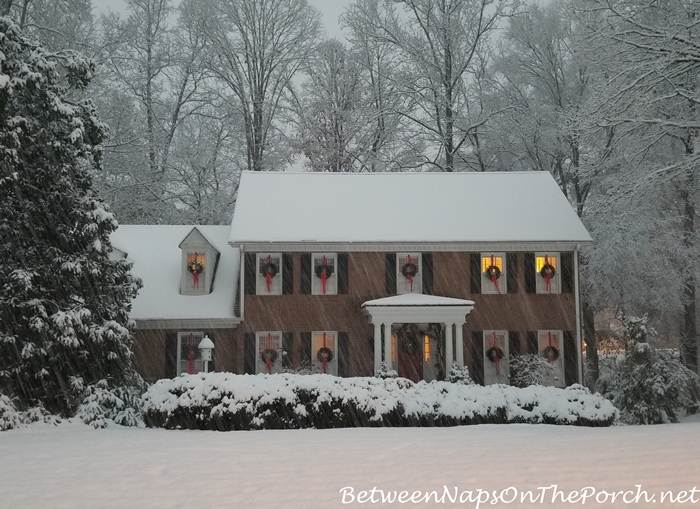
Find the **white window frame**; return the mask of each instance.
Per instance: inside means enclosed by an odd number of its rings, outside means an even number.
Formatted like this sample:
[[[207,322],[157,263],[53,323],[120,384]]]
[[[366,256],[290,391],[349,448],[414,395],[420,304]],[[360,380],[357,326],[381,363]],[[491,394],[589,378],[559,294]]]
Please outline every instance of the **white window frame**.
[[[543,355],[543,351],[549,344],[549,333],[557,336],[557,345],[552,344],[558,351],[559,356],[553,363],[555,369],[551,379],[546,381],[544,385],[548,385],[558,387],[565,387],[564,367],[564,345],[563,330],[537,330],[538,346],[538,355]]]
[[[483,330],[483,348],[484,370],[485,384],[490,386],[489,382],[496,383],[506,383],[510,380],[509,365],[509,332],[506,330]],[[499,364],[501,374],[496,376],[494,363],[487,357],[486,353],[493,345],[493,333],[496,333],[497,339],[497,346],[503,350],[504,355]]]
[[[281,372],[283,368],[283,357],[285,353],[283,349],[283,342],[284,336],[282,331],[256,331],[256,337],[255,351],[256,359],[256,374],[268,374],[266,362],[262,360],[261,355],[266,348],[261,348],[261,341],[267,342],[268,334],[279,337],[279,348],[276,349],[278,353],[277,359],[272,364],[272,374]],[[267,343],[263,346],[267,347]]]
[[[557,294],[561,293],[561,259],[560,252],[535,252],[536,293],[541,294]],[[537,258],[544,258],[545,256],[556,259],[555,265],[556,273],[550,280],[550,291],[546,291],[546,282],[537,269]]]
[[[184,268],[185,280],[182,291],[183,295],[203,295],[208,294],[207,276],[208,266],[210,261],[208,252],[202,252],[192,250],[194,251],[187,251],[184,258],[185,264]],[[188,261],[187,261],[190,256],[194,257],[195,254],[204,257],[204,269],[199,275],[199,285],[196,289],[194,286],[193,274],[187,269]]]
[[[184,365],[184,363],[189,363],[189,361],[183,353],[182,346],[184,342],[183,340],[188,341],[190,335],[192,335],[195,358],[194,363],[194,373],[204,372],[204,361],[201,360],[201,352],[198,347],[199,344],[204,337],[204,331],[181,331],[177,333],[177,343],[176,376],[189,372],[188,365]],[[185,370],[182,366],[186,366]]]
[[[256,253],[256,264],[255,268],[256,280],[256,295],[282,295],[283,282],[283,257],[282,253]],[[272,279],[270,292],[267,289],[265,277],[260,274],[260,268],[261,260],[267,260],[268,256],[278,259],[279,263],[278,262],[279,271]]]
[[[336,253],[312,253],[311,258],[311,291],[312,295],[337,295],[338,291],[338,262]],[[322,290],[322,280],[316,276],[315,267],[316,260],[319,260],[320,264],[324,255],[326,257],[327,265],[331,259],[333,263],[333,273],[326,281],[326,293],[324,294]]]
[[[396,253],[396,293],[399,295],[410,293],[422,294],[422,277],[423,273],[422,260],[422,254],[418,252],[404,252],[402,253]],[[400,262],[401,258],[406,258],[411,255],[411,262],[415,264],[417,259],[418,274],[413,279],[413,288],[412,290],[409,282],[401,272],[402,266]]]
[[[481,294],[507,294],[507,261],[505,252],[482,252],[480,258],[481,284]],[[502,269],[500,278],[498,278],[498,290],[495,284],[488,278],[483,270],[484,259],[488,259],[490,265],[491,256],[498,257],[502,259]]]
[[[318,360],[317,356],[318,350],[322,347],[316,348],[316,338],[323,335],[325,333],[327,337],[327,347],[331,349],[333,353],[333,359],[329,362],[327,362],[327,374],[331,375],[338,376],[338,357],[339,353],[338,344],[338,332],[336,331],[324,330],[326,331],[313,331],[311,334],[311,371],[315,374],[322,374],[323,372],[322,362]],[[328,338],[332,339],[332,347],[328,346]]]

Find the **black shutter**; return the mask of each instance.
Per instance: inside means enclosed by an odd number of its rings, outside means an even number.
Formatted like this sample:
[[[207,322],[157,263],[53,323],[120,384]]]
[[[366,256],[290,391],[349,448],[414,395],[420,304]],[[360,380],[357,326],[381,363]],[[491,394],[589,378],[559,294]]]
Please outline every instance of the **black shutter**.
[[[310,369],[311,365],[311,332],[301,332],[300,335],[300,366],[303,365]]]
[[[283,254],[282,257],[282,279],[283,277],[282,286],[282,294],[293,294],[293,255],[289,254]]]
[[[337,274],[338,294],[348,294],[349,292],[348,268],[349,258],[347,253],[338,253],[337,256]]]
[[[256,257],[255,253],[245,253],[244,256],[244,276],[245,280],[244,293],[247,294],[256,294],[256,278],[257,274],[256,267]]]
[[[537,331],[527,331],[527,354],[538,354],[539,352],[538,335]]]
[[[481,385],[485,385],[484,372],[483,340],[483,331],[472,331],[472,348],[473,370],[473,378],[476,383]]]
[[[282,359],[282,368],[291,368],[293,364],[293,333],[289,333],[285,332],[282,338],[282,349],[284,352]]]
[[[422,286],[423,284],[422,292],[423,294],[432,295],[434,294],[433,283],[433,258],[431,253],[422,253],[422,268],[423,272],[422,279]]]
[[[515,253],[507,253],[506,256],[507,286],[507,294],[514,294],[518,293],[519,289],[518,273],[517,254]]]
[[[304,253],[300,255],[300,294],[311,294],[311,254]]]
[[[338,375],[342,377],[349,377],[349,335],[345,332],[338,332]]]
[[[256,374],[256,340],[255,333],[244,333],[244,374]]]
[[[524,255],[524,267],[525,285],[525,289],[526,293],[536,293],[536,271],[535,254],[531,252],[525,252]]]
[[[385,274],[386,282],[386,293],[389,295],[397,295],[396,268],[396,253],[387,253],[386,256],[385,266],[386,266]]]
[[[561,253],[560,257],[561,281],[561,289],[562,293],[574,293],[574,253],[570,252]]]
[[[520,338],[518,331],[508,331],[509,351],[509,361],[515,357],[520,355],[521,351]],[[511,380],[512,385],[513,373],[513,363],[509,362],[509,373]]]
[[[177,375],[177,370],[176,366],[177,362],[177,333],[172,334],[167,334],[165,338],[165,378],[175,378]]]
[[[478,253],[470,253],[470,294],[477,294],[481,293],[481,255]]]
[[[563,334],[564,360],[564,371],[565,385],[568,386],[578,383],[577,354],[575,336],[572,331],[564,331]]]

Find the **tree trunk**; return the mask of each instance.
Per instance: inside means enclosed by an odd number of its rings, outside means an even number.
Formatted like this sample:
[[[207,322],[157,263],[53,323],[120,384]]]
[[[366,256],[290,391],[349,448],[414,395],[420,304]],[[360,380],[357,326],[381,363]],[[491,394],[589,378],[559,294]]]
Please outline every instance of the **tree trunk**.
[[[586,365],[588,370],[587,377],[587,384],[590,389],[594,390],[597,381],[599,377],[599,358],[597,348],[597,341],[595,332],[594,313],[592,309],[586,301],[582,299],[583,329],[583,338],[586,345]]]
[[[683,319],[680,329],[680,348],[682,361],[687,368],[698,373],[698,336],[696,306],[696,280],[693,264],[688,264],[684,273],[683,295],[684,299],[683,308]],[[693,253],[695,245],[694,241],[695,229],[695,209],[692,192],[695,186],[694,172],[692,168],[686,173],[686,181],[681,192],[681,197],[683,204],[683,235],[684,243],[688,253]],[[687,144],[687,149],[692,152],[692,148]]]
[[[7,16],[11,13],[10,12],[13,2],[13,0],[0,0],[0,16]]]

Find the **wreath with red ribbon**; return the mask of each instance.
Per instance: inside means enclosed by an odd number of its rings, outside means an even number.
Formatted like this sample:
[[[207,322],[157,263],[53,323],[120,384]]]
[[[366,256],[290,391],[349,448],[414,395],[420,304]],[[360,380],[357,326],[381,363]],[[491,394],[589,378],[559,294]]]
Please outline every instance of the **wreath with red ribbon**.
[[[543,349],[542,354],[543,357],[547,358],[549,362],[553,362],[557,360],[559,357],[559,352],[557,348],[553,346],[548,346]]]
[[[260,271],[261,276],[265,277],[267,290],[269,293],[271,290],[272,279],[279,273],[279,269],[278,265],[272,262],[271,256],[267,256],[267,263],[261,266]]]
[[[551,291],[551,279],[555,276],[556,272],[555,268],[549,261],[548,256],[545,256],[544,263],[540,271],[540,274],[543,279],[545,279],[545,291]]]
[[[411,291],[413,291],[412,284],[413,286],[413,279],[418,273],[418,266],[412,262],[410,254],[407,258],[407,262],[401,267],[401,274],[409,281],[410,285]]]
[[[333,359],[333,352],[330,348],[326,347],[321,347],[317,352],[317,353],[316,357],[319,362],[331,362]]]
[[[267,364],[268,360],[273,364],[275,363],[278,357],[278,353],[276,350],[267,348],[269,349],[262,350],[260,357],[261,355],[261,360]]]
[[[190,273],[196,273],[198,274],[203,272],[204,268],[203,264],[198,259],[194,259],[187,264],[187,268]]]
[[[327,279],[331,277],[334,272],[333,267],[328,265],[327,261],[325,256],[322,257],[322,263],[315,268],[315,275],[321,280],[322,284],[322,293],[326,295],[327,285]]]
[[[490,347],[486,352],[486,356],[491,362],[496,363],[504,358],[505,354],[503,350],[498,347]]]
[[[490,265],[485,271],[485,273],[486,277],[493,281],[495,279],[499,279],[501,275],[501,271],[498,266],[494,265]]]

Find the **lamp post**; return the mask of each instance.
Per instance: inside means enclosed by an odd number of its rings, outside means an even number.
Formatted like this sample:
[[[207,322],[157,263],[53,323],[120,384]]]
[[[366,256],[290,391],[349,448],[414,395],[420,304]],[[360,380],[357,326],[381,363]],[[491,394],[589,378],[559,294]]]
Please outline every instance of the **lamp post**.
[[[199,343],[198,347],[200,351],[201,358],[204,362],[204,372],[208,374],[208,364],[212,357],[212,352],[214,348],[214,344],[210,338],[206,334],[200,343]]]

